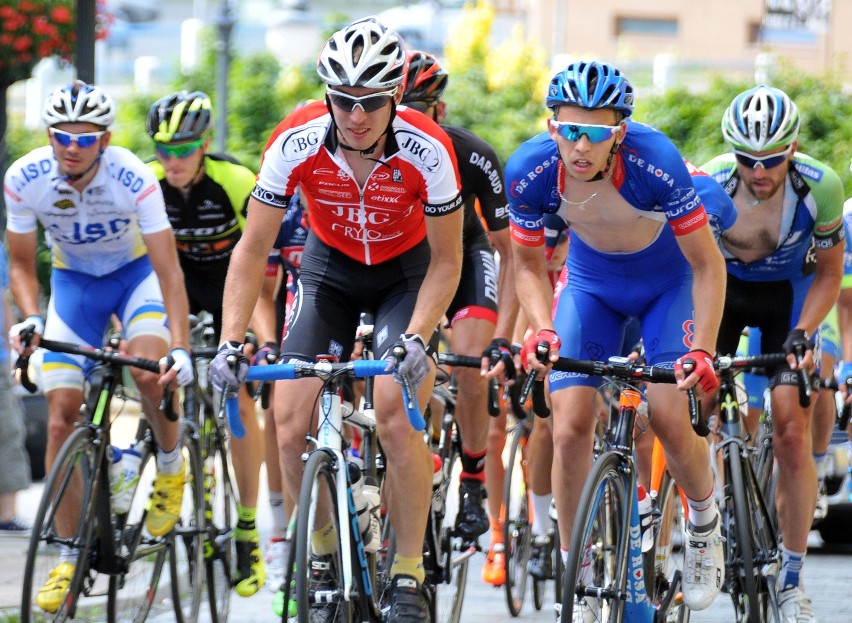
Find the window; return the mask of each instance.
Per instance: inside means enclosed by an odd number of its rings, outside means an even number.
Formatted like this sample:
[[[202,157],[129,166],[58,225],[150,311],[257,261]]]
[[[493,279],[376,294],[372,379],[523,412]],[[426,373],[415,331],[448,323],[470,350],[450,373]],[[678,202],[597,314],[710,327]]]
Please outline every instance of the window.
[[[678,36],[678,25],[676,18],[650,18],[616,17],[616,35],[630,35],[651,36],[674,37]]]

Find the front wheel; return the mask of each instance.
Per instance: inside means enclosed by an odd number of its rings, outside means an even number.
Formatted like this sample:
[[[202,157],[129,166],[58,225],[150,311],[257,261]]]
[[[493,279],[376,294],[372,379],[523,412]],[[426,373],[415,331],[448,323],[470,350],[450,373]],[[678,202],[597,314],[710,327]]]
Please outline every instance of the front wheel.
[[[26,623],[59,622],[73,619],[78,611],[103,606],[97,597],[88,597],[87,592],[98,584],[101,595],[106,589],[106,579],[98,579],[96,573],[88,568],[91,540],[96,531],[93,509],[98,491],[95,474],[98,451],[98,441],[92,429],[83,427],[73,431],[60,450],[49,473],[34,521],[24,570],[21,603],[21,622]],[[71,577],[66,593],[53,596],[49,601],[38,597],[39,590],[48,580],[52,571],[64,565],[61,570]]]
[[[589,611],[596,616],[593,620],[611,623],[622,621],[625,601],[619,597],[627,592],[627,536],[629,492],[629,480],[623,473],[621,456],[615,453],[606,453],[596,460],[586,480],[577,509],[564,573],[561,597],[563,620],[567,620],[575,605],[583,612],[584,619],[590,618]]]
[[[727,571],[728,575],[726,579],[730,595],[733,602],[737,621],[762,621],[758,599],[756,574],[751,534],[751,526],[744,483],[745,474],[742,456],[737,445],[728,445],[725,454],[726,479],[725,486],[725,509],[724,516],[726,560],[730,562]]]
[[[226,442],[222,437],[216,437],[215,430],[202,430],[202,448],[206,448],[206,454],[202,460],[203,486],[203,503],[206,532],[203,546],[207,585],[207,591],[212,623],[223,623],[228,620],[233,583],[235,563],[233,532],[237,517],[236,498],[233,488]],[[212,427],[211,419],[204,419],[201,426]]]
[[[525,454],[528,433],[523,422],[515,427],[512,437],[508,463],[505,473],[502,508],[503,518],[503,535],[505,547],[505,570],[506,574],[505,591],[507,606],[511,615],[517,618],[523,606],[527,582],[527,569],[530,557],[531,526],[529,508],[530,502],[527,473],[528,467]]]
[[[295,562],[297,623],[311,623],[316,620],[332,623],[348,623],[355,620],[355,609],[352,601],[346,599],[344,585],[344,556],[350,556],[349,546],[341,547],[337,492],[337,474],[334,456],[320,449],[310,454],[304,469],[298,506],[298,513],[295,534]],[[357,571],[353,567],[353,576]]]
[[[659,519],[654,547],[645,555],[650,563],[650,573],[645,574],[649,579],[649,594],[657,610],[656,620],[665,623],[687,623],[690,618],[690,611],[678,596],[681,591],[683,574],[684,538],[686,523],[685,500],[673,479],[666,470],[663,475],[656,499]]]

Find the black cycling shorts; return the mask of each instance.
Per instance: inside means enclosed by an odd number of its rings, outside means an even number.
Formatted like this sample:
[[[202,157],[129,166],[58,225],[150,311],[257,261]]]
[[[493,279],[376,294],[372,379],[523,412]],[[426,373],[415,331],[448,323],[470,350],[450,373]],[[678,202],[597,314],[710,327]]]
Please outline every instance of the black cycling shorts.
[[[446,314],[451,323],[462,318],[470,317],[483,318],[496,324],[498,295],[498,273],[493,250],[485,235],[471,243],[467,242],[464,250],[462,270],[459,286]]]
[[[297,291],[283,344],[283,353],[311,358],[321,354],[335,355],[341,361],[349,360],[361,312],[370,313],[374,319],[374,336],[373,351],[379,359],[400,337],[408,327],[419,291],[430,262],[430,248],[425,240],[402,255],[377,265],[365,265],[326,245],[311,231],[305,245]]]

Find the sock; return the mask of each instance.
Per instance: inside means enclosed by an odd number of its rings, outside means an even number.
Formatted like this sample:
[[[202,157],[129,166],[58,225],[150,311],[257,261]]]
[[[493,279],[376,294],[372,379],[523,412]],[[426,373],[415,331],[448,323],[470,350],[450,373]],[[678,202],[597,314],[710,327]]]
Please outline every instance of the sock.
[[[335,525],[333,519],[329,519],[328,523],[321,529],[313,531],[311,535],[311,546],[314,554],[318,556],[330,555],[338,550],[338,538]]]
[[[68,545],[63,544],[60,545],[59,560],[59,564],[68,563],[76,564],[80,554],[79,548],[75,548]]]
[[[390,573],[391,578],[401,574],[407,575],[415,578],[419,585],[425,581],[425,570],[423,566],[423,561],[422,556],[414,557],[404,557],[397,553],[394,557],[391,568]]]
[[[462,479],[473,479],[478,480],[483,483],[485,482],[485,476],[484,469],[487,450],[483,450],[478,453],[473,453],[463,447],[461,456],[462,470],[460,477]]]
[[[503,544],[503,523],[498,519],[494,519],[490,519],[491,535],[490,539],[492,546],[498,543]]]
[[[269,502],[272,519],[272,536],[284,538],[287,526],[287,520],[283,501],[284,497],[282,491],[269,491]]]
[[[532,532],[534,536],[543,536],[547,534],[551,524],[549,514],[552,497],[552,493],[540,495],[540,494],[531,493],[533,509],[533,519]]]
[[[781,548],[781,567],[778,580],[778,585],[781,590],[792,587],[798,587],[800,584],[800,576],[803,563],[806,552],[794,552],[787,549],[782,543]]]
[[[813,457],[815,464],[817,475],[819,479],[823,479],[825,476],[826,463],[827,457],[827,453],[819,453],[821,454],[814,453]]]
[[[183,464],[182,449],[179,443],[172,451],[166,451],[158,446],[158,450],[156,458],[157,469],[160,474],[173,475],[179,474]]]
[[[711,491],[710,495],[703,499],[697,501],[692,499],[687,496],[687,500],[689,511],[689,523],[694,532],[701,534],[707,532],[714,527],[718,514],[715,502],[714,491]]]
[[[255,524],[257,509],[253,507],[251,508],[242,506],[241,504],[237,504],[238,520],[237,525],[234,531],[234,539],[242,541],[248,541],[258,539],[258,532]]]

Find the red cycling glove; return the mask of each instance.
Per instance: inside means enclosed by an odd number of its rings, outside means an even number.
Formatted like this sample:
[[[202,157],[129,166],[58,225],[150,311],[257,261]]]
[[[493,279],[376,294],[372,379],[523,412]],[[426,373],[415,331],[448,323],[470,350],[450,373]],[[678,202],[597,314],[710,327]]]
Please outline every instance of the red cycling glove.
[[[547,344],[550,350],[558,352],[561,346],[561,340],[553,329],[542,329],[537,334],[526,339],[521,352],[521,361],[525,371],[528,371],[528,354],[537,355],[538,345],[543,342]]]
[[[691,360],[695,363],[690,373],[694,373],[698,375],[699,379],[698,383],[706,395],[714,392],[720,385],[714,366],[714,357],[709,353],[701,349],[694,349],[675,361],[675,371],[683,371],[683,362],[686,360]]]

